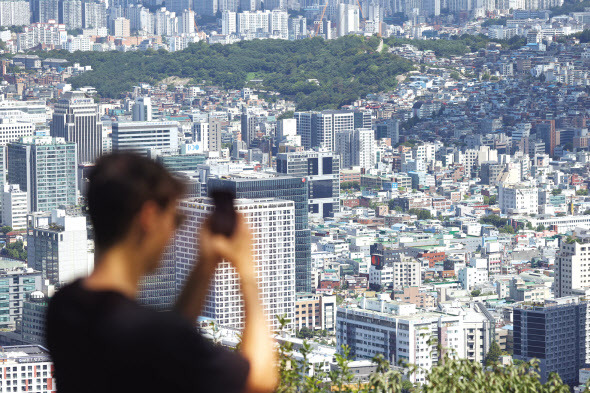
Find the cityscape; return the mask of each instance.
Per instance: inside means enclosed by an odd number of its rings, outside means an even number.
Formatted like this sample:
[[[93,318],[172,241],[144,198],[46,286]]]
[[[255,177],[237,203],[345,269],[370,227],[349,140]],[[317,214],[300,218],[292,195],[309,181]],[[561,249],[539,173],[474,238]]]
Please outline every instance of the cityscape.
[[[214,207],[210,191],[230,190],[253,235],[255,268],[261,301],[280,352],[294,363],[301,391],[365,391],[385,369],[400,374],[400,391],[416,392],[434,382],[434,373],[454,358],[492,374],[520,366],[540,384],[558,383],[565,391],[584,392],[590,378],[590,1],[568,0],[96,0],[2,0],[0,12],[0,391],[57,392],[45,335],[45,316],[49,300],[61,287],[93,272],[95,249],[85,197],[89,174],[99,156],[112,152],[133,152],[157,161],[189,187],[178,208],[186,218],[166,252],[157,271],[142,279],[138,302],[157,311],[171,310],[197,259],[199,247],[195,234]],[[226,260],[216,270],[195,328],[216,344],[237,348],[246,318],[236,269]],[[537,374],[527,372],[531,361],[537,362]],[[336,384],[338,372],[347,376]]]

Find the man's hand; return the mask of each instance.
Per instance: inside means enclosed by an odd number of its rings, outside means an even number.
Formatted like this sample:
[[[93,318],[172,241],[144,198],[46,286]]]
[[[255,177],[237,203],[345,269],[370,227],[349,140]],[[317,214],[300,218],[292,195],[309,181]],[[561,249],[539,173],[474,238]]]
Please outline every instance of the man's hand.
[[[201,243],[200,250],[212,256],[213,259],[218,260],[222,258],[231,262],[238,272],[243,280],[249,280],[254,278],[254,260],[252,254],[253,249],[252,242],[252,236],[245,219],[242,214],[237,213],[236,226],[231,237],[226,237],[225,235],[213,234],[209,232],[200,240],[207,243],[205,251],[203,248],[204,243]]]

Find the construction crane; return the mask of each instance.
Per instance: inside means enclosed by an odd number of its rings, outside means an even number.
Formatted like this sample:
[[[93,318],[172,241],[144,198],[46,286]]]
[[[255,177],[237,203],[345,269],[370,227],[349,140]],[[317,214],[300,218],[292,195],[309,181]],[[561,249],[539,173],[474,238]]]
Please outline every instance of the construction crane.
[[[322,11],[320,19],[319,18],[319,23],[317,24],[315,32],[315,36],[317,36],[319,34],[319,30],[323,20],[328,4],[328,0],[326,0],[326,3]]]

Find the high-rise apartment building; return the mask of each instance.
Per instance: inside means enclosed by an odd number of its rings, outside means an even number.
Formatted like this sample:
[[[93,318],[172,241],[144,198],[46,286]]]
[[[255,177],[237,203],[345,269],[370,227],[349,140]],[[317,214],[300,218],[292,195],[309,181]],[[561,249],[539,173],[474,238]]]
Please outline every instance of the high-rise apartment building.
[[[84,28],[107,28],[107,15],[106,2],[96,1],[87,1],[83,3],[83,20]]]
[[[7,146],[8,175],[6,180],[10,184],[17,184],[22,191],[26,191],[28,196],[29,211],[49,211],[64,206],[77,205],[77,167],[76,144],[66,142],[63,138],[41,137],[26,137],[17,142]]]
[[[146,122],[135,121],[133,122],[116,122],[112,124],[112,147],[113,151],[129,151],[144,155],[146,155],[151,151],[158,151],[163,153],[174,154],[178,153],[179,144],[178,146],[179,139],[178,135],[180,126],[178,122],[172,121],[158,121]]]
[[[3,189],[2,198],[2,223],[16,230],[25,229],[27,226],[28,202],[27,193],[19,189],[21,188],[17,185],[6,184]]]
[[[236,210],[243,214],[252,234],[253,242],[253,251],[256,278],[260,292],[260,298],[268,320],[274,330],[279,327],[276,315],[285,315],[289,320],[294,320],[295,284],[295,208],[292,201],[272,199],[257,199],[249,200],[241,199],[236,201]],[[223,261],[218,266],[212,279],[203,310],[203,316],[211,318],[221,325],[232,328],[240,329],[244,327],[244,308],[239,285],[239,275],[229,261]],[[177,267],[178,288],[182,287],[196,260],[198,246],[195,235],[205,219],[213,212],[214,206],[211,200],[203,197],[180,201],[179,210],[188,218],[177,234],[173,245]]]
[[[92,98],[86,97],[85,93],[81,91],[72,91],[65,93],[55,106],[50,130],[51,136],[56,137],[63,138],[68,142],[73,142],[77,144],[78,160],[79,163],[90,163],[95,161],[102,153],[102,123],[98,112],[98,108]]]
[[[186,9],[181,12],[179,10],[179,28],[178,30],[179,34],[191,35],[195,34],[195,12],[192,10]]]
[[[131,35],[130,30],[130,20],[126,18],[120,17],[113,20],[113,35],[116,37],[128,37]]]
[[[55,209],[50,212],[29,215],[27,232],[28,254],[28,266],[42,272],[43,280],[49,280],[50,284],[58,286],[68,283],[78,278],[88,276],[92,270],[93,266],[92,255],[89,251],[86,217],[80,213],[72,210]]]
[[[539,360],[539,372],[542,383],[546,382],[550,373],[556,371],[564,382],[572,387],[578,384],[579,369],[590,362],[590,354],[588,340],[590,321],[590,314],[587,302],[582,302],[576,297],[567,297],[554,300],[546,300],[544,306],[526,305],[521,305],[514,308],[513,315],[514,359],[528,361],[534,358]]]
[[[29,25],[31,22],[31,15],[29,3],[28,1],[20,0],[9,0],[0,2],[0,26],[18,26]]]
[[[59,0],[33,0],[32,3],[31,9],[33,12],[33,22],[47,23],[50,20],[57,22],[59,21]]]
[[[340,211],[340,157],[332,152],[303,151],[305,152],[283,153],[278,154],[277,159],[277,172],[300,177],[306,177],[308,185],[308,197],[309,213],[317,215],[321,217],[329,217]]]
[[[353,150],[354,156],[353,165],[358,166],[363,169],[368,170],[372,169],[375,164],[375,147],[374,132],[372,129],[364,128],[354,129],[353,136]]]
[[[373,129],[362,129],[338,131],[335,135],[335,140],[334,149],[341,157],[341,168],[349,168],[353,166],[358,166],[366,170],[373,168],[376,160],[375,155],[375,137]]]
[[[227,10],[222,13],[222,35],[231,35],[237,33],[237,19],[236,12]]]
[[[68,30],[73,29],[78,29],[83,27],[83,18],[82,16],[83,12],[82,1],[78,0],[62,0],[59,4],[59,22],[64,24]]]
[[[217,179],[209,179],[207,185],[208,190],[225,189],[232,191],[237,198],[244,199],[262,199],[273,198],[293,201],[295,205],[295,283],[297,292],[311,292],[312,288],[311,271],[311,258],[310,231],[308,225],[308,186],[305,177],[277,176],[269,174],[242,174],[230,177]]]

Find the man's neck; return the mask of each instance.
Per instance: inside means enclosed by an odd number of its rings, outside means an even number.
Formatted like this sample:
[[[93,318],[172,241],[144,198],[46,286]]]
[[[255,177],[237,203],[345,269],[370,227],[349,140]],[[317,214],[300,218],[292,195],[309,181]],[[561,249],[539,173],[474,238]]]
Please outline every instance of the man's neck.
[[[137,255],[137,250],[131,250],[127,247],[123,246],[118,246],[112,248],[105,252],[95,259],[95,268],[93,272],[90,276],[83,280],[83,286],[90,290],[111,290],[119,292],[132,299],[137,297],[139,282],[144,273],[142,270],[142,264]]]

